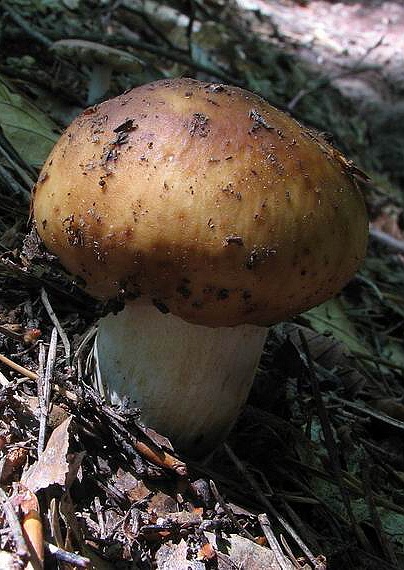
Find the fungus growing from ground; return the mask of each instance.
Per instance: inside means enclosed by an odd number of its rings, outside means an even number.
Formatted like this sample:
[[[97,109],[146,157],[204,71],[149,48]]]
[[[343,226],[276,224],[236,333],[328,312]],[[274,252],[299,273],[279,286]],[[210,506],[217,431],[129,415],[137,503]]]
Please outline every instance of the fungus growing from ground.
[[[40,238],[70,272],[84,280],[87,292],[100,299],[118,298],[126,302],[124,310],[100,320],[96,344],[97,357],[104,393],[114,403],[126,396],[140,408],[143,422],[171,437],[177,448],[194,455],[210,451],[228,434],[248,394],[267,334],[267,327],[318,304],[337,293],[356,271],[366,251],[368,217],[349,162],[322,138],[253,94],[239,88],[187,79],[173,79],[147,84],[85,111],[65,132],[44,166],[34,197],[34,217]]]
[[[144,69],[144,63],[135,56],[125,51],[102,44],[90,41],[78,39],[68,39],[64,40],[59,40],[53,43],[50,49],[59,56],[69,60],[75,63],[80,63],[89,67],[89,78],[87,100],[87,104],[91,105],[101,99],[108,91],[110,87],[113,72],[124,73],[130,73],[139,72]]]

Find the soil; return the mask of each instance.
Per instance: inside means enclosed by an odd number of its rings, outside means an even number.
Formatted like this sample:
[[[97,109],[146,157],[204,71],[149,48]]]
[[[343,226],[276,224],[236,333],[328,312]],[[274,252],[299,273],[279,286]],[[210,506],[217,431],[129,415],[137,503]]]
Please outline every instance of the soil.
[[[337,78],[334,83],[347,95],[359,101],[398,102],[404,90],[404,68],[403,63],[404,41],[404,3],[379,0],[368,0],[364,2],[347,1],[341,2],[329,0],[302,2],[280,0],[276,3],[263,0],[238,0],[238,4],[246,10],[259,10],[264,18],[255,30],[264,35],[272,31],[270,20],[277,28],[280,34],[291,44],[296,55],[332,77],[359,66],[363,70],[357,77]]]

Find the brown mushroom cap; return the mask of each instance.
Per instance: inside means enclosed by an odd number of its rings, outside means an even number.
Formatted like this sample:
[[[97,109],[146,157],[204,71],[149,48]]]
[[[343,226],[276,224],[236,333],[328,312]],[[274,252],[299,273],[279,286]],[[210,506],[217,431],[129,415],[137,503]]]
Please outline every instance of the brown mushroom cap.
[[[245,323],[268,325],[320,303],[335,294],[353,275],[364,256],[367,242],[367,218],[363,200],[346,160],[320,137],[258,97],[242,89],[187,79],[173,79],[144,85],[87,110],[72,123],[55,147],[44,167],[36,187],[34,202],[34,216],[39,234],[45,244],[71,273],[84,279],[87,291],[100,299],[112,298],[123,291],[146,300],[191,322],[211,326],[231,326]]]

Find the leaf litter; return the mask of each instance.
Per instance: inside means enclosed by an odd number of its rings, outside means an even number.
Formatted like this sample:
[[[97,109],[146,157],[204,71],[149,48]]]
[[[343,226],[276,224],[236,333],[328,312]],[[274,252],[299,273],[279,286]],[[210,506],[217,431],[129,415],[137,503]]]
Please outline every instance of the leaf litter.
[[[370,133],[348,100],[327,81],[313,92],[308,88],[319,76],[293,54],[293,47],[267,18],[269,37],[253,32],[261,15],[239,10],[233,2],[183,3],[125,2],[95,6],[90,2],[50,2],[45,6],[15,0],[3,3],[3,44],[7,40],[7,59],[0,70],[0,354],[5,357],[0,364],[0,559],[3,568],[21,567],[28,562],[47,567],[158,569],[181,568],[355,569],[404,567],[404,428],[403,395],[404,269],[402,255],[372,237],[365,265],[338,298],[271,330],[248,403],[226,444],[203,464],[180,457],[165,438],[139,424],[137,409],[109,407],[87,383],[93,324],[107,309],[89,299],[52,259],[45,256],[33,239],[25,241],[29,191],[57,135],[85,105],[89,69],[45,51],[53,41],[74,37],[109,43],[140,57],[147,63],[143,71],[113,74],[109,96],[146,81],[182,74],[246,86],[283,108],[302,91],[292,111],[298,119],[333,134],[338,145],[372,176],[361,183],[375,228],[401,240],[403,204],[397,189],[400,181],[383,168],[369,149]],[[53,333],[55,353],[48,348],[56,321],[71,347],[72,360],[66,359],[66,345],[59,333]],[[53,364],[45,398],[40,362]],[[37,448],[41,422],[45,433],[44,449]],[[22,33],[30,42],[17,41]]]

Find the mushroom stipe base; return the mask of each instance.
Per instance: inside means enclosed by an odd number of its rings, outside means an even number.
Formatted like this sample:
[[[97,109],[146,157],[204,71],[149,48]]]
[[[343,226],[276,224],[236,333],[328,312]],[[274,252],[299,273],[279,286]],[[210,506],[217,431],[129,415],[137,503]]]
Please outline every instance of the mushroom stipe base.
[[[176,448],[190,456],[202,456],[210,451],[227,436],[247,398],[269,329],[252,325],[212,328],[188,323],[173,315],[162,313],[152,305],[133,303],[128,305],[117,315],[110,315],[101,319],[96,339],[95,356],[104,395],[112,404],[119,404],[125,398],[141,409],[141,421],[175,441]]]

